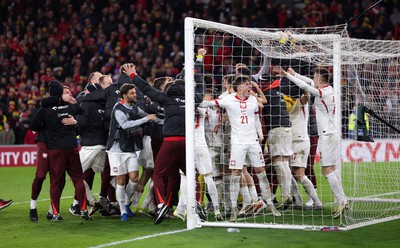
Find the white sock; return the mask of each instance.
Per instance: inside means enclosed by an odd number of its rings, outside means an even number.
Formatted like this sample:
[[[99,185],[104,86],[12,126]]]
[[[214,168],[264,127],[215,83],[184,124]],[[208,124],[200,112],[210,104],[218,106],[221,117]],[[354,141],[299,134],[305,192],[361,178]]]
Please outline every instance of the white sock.
[[[53,214],[53,210],[51,204],[49,207],[48,213]]]
[[[153,192],[154,186],[154,184],[151,178],[149,181],[148,190],[146,194],[146,196],[142,204],[141,208],[144,209],[148,209],[149,207],[149,206],[153,200],[154,196]]]
[[[228,175],[224,175],[223,178],[224,191],[223,192],[223,200],[225,208],[226,209],[230,207],[231,207],[230,194],[230,186],[231,176],[230,174]]]
[[[283,199],[289,196],[290,192],[291,181],[287,175],[287,171],[285,168],[285,167],[281,161],[274,163],[273,165],[277,174],[277,176],[278,182],[281,188],[282,199]]]
[[[293,197],[295,201],[296,205],[302,205],[302,199],[300,195],[296,179],[292,176],[291,177],[291,194]]]
[[[133,182],[130,180],[129,179],[127,186],[126,184],[126,189],[127,201],[129,202],[133,196],[134,195],[137,184],[137,182]]]
[[[125,190],[125,186],[121,185],[117,185],[116,191],[116,195],[119,206],[120,207],[121,215],[125,213],[127,213],[125,208],[126,196]]]
[[[180,191],[179,199],[177,207],[177,209],[179,212],[183,212],[186,208],[186,203],[187,199],[186,194],[187,196],[187,179],[185,175],[181,174]]]
[[[258,177],[261,194],[262,199],[266,201],[268,204],[272,204],[272,196],[271,194],[269,182],[266,176],[266,172],[264,171],[255,175]]]
[[[342,183],[341,171],[337,169],[336,170],[335,168],[334,173],[338,181],[340,188],[344,189],[343,188]]]
[[[240,187],[240,192],[243,198],[243,206],[246,205],[250,205],[251,203],[251,199],[248,187],[246,186],[242,187]]]
[[[302,176],[300,180],[300,184],[302,185],[309,197],[313,200],[315,205],[320,205],[322,204],[318,197],[318,196],[314,187],[312,183],[308,178],[309,177],[305,176],[306,175]]]
[[[73,206],[78,205],[79,205],[79,203],[75,198],[73,201]]]
[[[89,205],[94,206],[96,201],[94,196],[88,184],[85,180],[83,180],[85,187],[86,198],[87,198]]]
[[[223,197],[224,187],[222,179],[217,179],[216,181],[215,179],[216,190],[217,188],[218,201],[219,203],[223,202]]]
[[[258,200],[258,196],[257,191],[255,185],[250,185],[252,186],[248,186],[249,192],[252,202],[257,202]]]
[[[338,181],[336,176],[333,171],[332,173],[329,174],[325,176],[327,180],[331,190],[334,195],[336,202],[340,203],[341,202],[344,200],[344,193],[342,189],[341,189]]]
[[[35,200],[31,199],[30,202],[30,209],[36,209],[37,207],[37,200]]]
[[[230,193],[231,203],[232,208],[236,208],[237,206],[237,202],[238,196],[240,189],[240,180],[241,176],[240,175],[238,176],[231,175],[230,189]]]
[[[207,186],[208,192],[211,198],[212,203],[214,207],[214,210],[219,210],[219,206],[218,195],[216,185],[211,175],[207,175],[209,176],[204,176],[204,180]]]
[[[136,208],[138,206],[140,199],[142,195],[142,192],[139,192],[135,191],[133,196],[132,198],[132,202],[131,206],[134,208]]]
[[[294,179],[292,175],[291,169],[290,168],[289,161],[282,161],[283,167],[285,171],[286,179],[286,186],[289,190],[289,196],[291,193],[291,188],[292,182],[292,178]]]

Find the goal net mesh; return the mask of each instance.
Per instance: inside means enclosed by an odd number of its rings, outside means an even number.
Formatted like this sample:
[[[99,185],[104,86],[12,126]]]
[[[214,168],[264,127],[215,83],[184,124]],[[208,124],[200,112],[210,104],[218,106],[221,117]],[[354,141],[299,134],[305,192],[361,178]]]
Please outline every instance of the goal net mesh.
[[[224,76],[234,74],[237,64],[244,64],[249,70],[255,81],[262,74],[269,74],[271,66],[292,67],[296,72],[311,78],[316,67],[325,66],[333,76],[332,84],[335,90],[336,113],[338,130],[341,134],[341,164],[337,165],[342,174],[343,187],[349,202],[349,208],[337,219],[332,218],[336,203],[322,172],[317,149],[314,166],[315,176],[312,181],[323,204],[323,209],[316,209],[307,205],[307,195],[301,184],[297,185],[302,201],[279,210],[283,216],[277,217],[265,210],[257,214],[249,212],[233,222],[229,221],[230,210],[229,195],[229,171],[225,165],[229,165],[229,152],[226,148],[229,142],[229,130],[222,139],[222,144],[216,144],[214,138],[228,129],[229,120],[225,121],[222,109],[219,118],[212,117],[217,113],[213,108],[205,112],[205,131],[213,166],[213,175],[217,190],[220,210],[225,221],[216,221],[212,202],[207,186],[202,176],[196,175],[196,199],[206,210],[206,220],[198,223],[199,226],[226,226],[309,229],[319,230],[326,226],[336,226],[345,230],[361,226],[399,218],[400,214],[400,135],[381,120],[385,121],[394,127],[400,128],[400,42],[353,39],[347,36],[346,25],[310,28],[267,29],[238,27],[191,18],[193,25],[194,52],[203,47],[208,53],[203,57],[206,92],[216,98],[226,90],[223,81]],[[271,191],[279,203],[281,191],[271,166],[267,148],[264,153]],[[300,94],[295,89],[288,92],[279,92],[284,100],[284,94]],[[243,196],[239,196],[238,208],[242,207]],[[257,180],[253,175],[258,194],[260,194]],[[268,131],[264,125],[264,138],[267,139]],[[257,82],[262,90],[268,85]],[[217,122],[223,123],[217,132]],[[250,176],[252,171],[249,164]]]

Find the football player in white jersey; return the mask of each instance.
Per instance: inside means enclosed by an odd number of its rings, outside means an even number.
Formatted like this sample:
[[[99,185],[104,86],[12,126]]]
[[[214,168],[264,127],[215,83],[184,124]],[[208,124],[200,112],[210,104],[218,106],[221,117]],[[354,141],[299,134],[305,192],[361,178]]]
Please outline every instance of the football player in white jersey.
[[[205,128],[205,137],[207,142],[210,155],[212,163],[212,175],[214,179],[216,186],[218,195],[218,199],[219,203],[223,202],[223,197],[224,187],[222,179],[223,179],[222,153],[223,141],[222,115],[221,108],[212,107],[206,109]],[[214,95],[214,91],[211,89],[206,89],[204,99],[208,101],[215,99]],[[213,207],[211,202],[212,205],[208,204],[207,209]]]
[[[230,221],[236,221],[238,213],[237,204],[237,200],[240,188],[240,180],[243,167],[246,163],[246,155],[250,163],[254,168],[255,173],[259,179],[262,199],[266,201],[268,209],[276,216],[280,216],[280,214],[273,205],[269,188],[269,183],[266,176],[265,169],[265,164],[263,154],[258,140],[262,138],[262,133],[261,124],[259,118],[259,106],[258,101],[255,96],[251,95],[251,85],[249,77],[245,76],[237,76],[232,84],[233,88],[236,93],[227,96],[214,102],[203,101],[203,106],[218,106],[226,109],[231,126],[231,154],[229,167],[232,172],[230,187],[232,207]],[[257,121],[259,124],[257,130],[255,128]]]
[[[304,76],[299,75],[290,67],[287,72],[279,67],[275,67],[274,71],[278,73],[282,76],[285,76],[301,88],[316,96],[315,101],[316,114],[319,139],[318,145],[319,147],[322,167],[324,176],[326,178],[337,203],[337,206],[333,212],[333,218],[337,218],[341,216],[342,212],[349,206],[342,186],[340,171],[336,169],[336,165],[340,162],[340,141],[335,120],[335,103],[333,87],[329,85],[329,71],[325,68],[316,68],[314,74],[314,79],[312,80]]]
[[[312,199],[314,203],[313,210],[322,209],[322,204],[318,197],[315,189],[312,183],[305,174],[305,170],[307,166],[307,160],[310,149],[310,144],[309,137],[307,132],[308,126],[309,110],[308,103],[310,96],[309,92],[305,91],[303,95],[296,99],[288,96],[284,97],[288,110],[292,127],[292,145],[293,155],[290,164],[292,169],[292,173],[294,177],[292,184],[291,193],[295,201],[296,205],[302,207],[302,200],[298,190],[297,183],[298,181],[303,186],[306,192]]]

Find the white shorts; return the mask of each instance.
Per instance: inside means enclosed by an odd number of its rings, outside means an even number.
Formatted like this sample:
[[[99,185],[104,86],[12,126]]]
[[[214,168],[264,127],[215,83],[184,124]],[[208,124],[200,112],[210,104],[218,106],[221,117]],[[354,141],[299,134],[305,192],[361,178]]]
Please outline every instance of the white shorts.
[[[289,127],[279,127],[273,129],[269,131],[268,135],[268,139],[269,149],[271,157],[278,156],[290,156],[293,154],[292,147],[292,137],[291,128]]]
[[[91,168],[95,173],[102,173],[104,170],[106,151],[106,147],[103,145],[97,145],[93,146],[82,146],[81,150],[79,152],[80,159],[82,167],[83,172],[85,172],[89,169]]]
[[[142,143],[143,141],[143,150],[141,150],[139,159],[139,163],[143,168],[150,169],[154,169],[154,162],[153,153],[151,145],[151,137],[147,135],[146,134],[143,138]]]
[[[196,147],[194,157],[195,155],[195,165],[199,173],[204,175],[212,172],[212,163],[209,151],[207,146],[202,146],[200,147]]]
[[[336,135],[336,133],[334,134],[323,135],[319,136],[318,145],[320,156],[321,165],[324,166],[338,165],[340,161],[340,140],[337,133]]]
[[[217,146],[210,146],[208,147],[212,163],[212,176],[215,177],[222,175],[222,160],[221,147]]]
[[[308,140],[295,140],[297,141],[293,141],[292,145],[293,153],[290,164],[293,167],[297,167],[306,168],[307,166],[307,161],[309,153],[310,147],[310,141]]]
[[[229,169],[237,169],[242,170],[244,165],[255,167],[261,167],[265,166],[265,163],[263,155],[262,150],[259,144],[255,144],[232,144],[231,149],[231,157],[229,165]]]
[[[110,175],[113,176],[118,176],[127,174],[132,171],[138,171],[139,169],[139,161],[140,151],[134,152],[129,152],[124,153],[120,152],[113,152],[107,151],[109,160],[110,168]]]

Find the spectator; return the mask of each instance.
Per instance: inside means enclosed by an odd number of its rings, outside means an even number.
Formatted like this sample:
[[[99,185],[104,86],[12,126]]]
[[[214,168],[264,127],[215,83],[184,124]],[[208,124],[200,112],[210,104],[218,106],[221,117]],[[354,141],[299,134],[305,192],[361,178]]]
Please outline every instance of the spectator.
[[[10,128],[10,126],[8,122],[5,122],[4,124],[4,128],[1,132],[0,130],[0,145],[13,145],[15,142],[15,135],[14,131]]]

